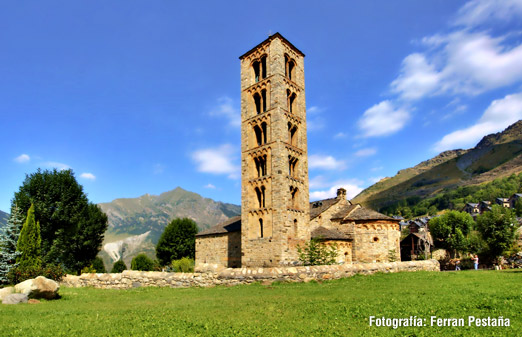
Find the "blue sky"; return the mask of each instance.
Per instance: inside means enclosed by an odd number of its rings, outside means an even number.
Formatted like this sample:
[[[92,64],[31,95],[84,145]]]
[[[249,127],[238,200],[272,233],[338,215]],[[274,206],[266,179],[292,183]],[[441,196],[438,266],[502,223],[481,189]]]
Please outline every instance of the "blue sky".
[[[40,168],[72,168],[92,202],[107,202],[117,198],[163,193],[178,186],[222,202],[240,203],[240,136],[239,132],[240,80],[238,57],[277,31],[306,54],[305,67],[311,199],[331,197],[339,186],[347,188],[350,197],[376,181],[429,158],[444,150],[473,147],[485,134],[500,131],[522,117],[522,0],[488,1],[324,1],[320,5],[315,1],[99,1],[77,2],[52,0],[43,2],[27,1],[3,2],[0,17],[0,210],[9,211],[10,201],[26,175]]]

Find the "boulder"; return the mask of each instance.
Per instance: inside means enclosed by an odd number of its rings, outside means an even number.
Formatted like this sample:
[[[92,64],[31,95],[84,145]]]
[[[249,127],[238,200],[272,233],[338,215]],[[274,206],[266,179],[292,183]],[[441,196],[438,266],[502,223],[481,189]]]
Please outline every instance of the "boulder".
[[[28,302],[28,298],[27,294],[23,294],[15,293],[16,294],[11,294],[6,296],[2,301],[2,304],[11,304],[26,303]]]
[[[15,291],[14,287],[6,287],[1,289],[0,290],[0,301],[3,301],[4,298],[9,295],[15,292]]]
[[[53,299],[58,296],[59,284],[52,280],[46,278],[42,276],[38,276],[37,278],[28,280],[15,285],[15,292],[25,294],[30,298],[36,298]]]

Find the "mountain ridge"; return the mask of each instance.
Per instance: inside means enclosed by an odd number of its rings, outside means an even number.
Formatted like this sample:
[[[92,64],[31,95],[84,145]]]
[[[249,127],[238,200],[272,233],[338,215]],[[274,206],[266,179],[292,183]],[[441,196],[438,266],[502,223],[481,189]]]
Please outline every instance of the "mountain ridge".
[[[475,185],[491,181],[497,178],[503,177],[522,172],[522,119],[502,131],[484,136],[475,147],[465,150],[461,149],[445,151],[432,158],[422,162],[412,167],[398,171],[396,175],[382,180],[360,192],[352,201],[372,208],[378,209],[411,197],[420,198],[430,197],[441,191],[464,185]]]

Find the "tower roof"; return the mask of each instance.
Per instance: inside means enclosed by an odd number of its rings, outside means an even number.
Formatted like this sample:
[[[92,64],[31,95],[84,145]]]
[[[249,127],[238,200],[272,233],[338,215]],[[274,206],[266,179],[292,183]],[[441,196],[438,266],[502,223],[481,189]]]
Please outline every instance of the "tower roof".
[[[298,49],[291,43],[279,33],[277,31],[277,33],[270,35],[267,39],[260,43],[250,50],[244,54],[239,57],[239,59],[242,59],[247,56],[263,44],[268,43],[277,38],[281,39],[286,44],[296,52],[304,57],[306,55]]]

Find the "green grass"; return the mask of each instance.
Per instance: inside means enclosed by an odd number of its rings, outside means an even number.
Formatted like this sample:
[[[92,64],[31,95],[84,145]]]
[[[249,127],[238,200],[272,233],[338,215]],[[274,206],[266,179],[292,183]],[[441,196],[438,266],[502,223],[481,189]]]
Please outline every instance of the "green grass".
[[[460,272],[426,272],[370,275],[319,283],[296,283],[265,285],[259,284],[231,287],[177,289],[163,288],[141,288],[130,290],[106,290],[87,288],[61,288],[61,300],[43,301],[38,304],[0,305],[0,336],[129,336],[183,336],[190,335],[213,336],[408,336],[518,336],[522,330],[522,271],[464,271]],[[481,317],[508,317],[512,327],[429,327],[430,315],[445,318],[466,318],[470,315]],[[415,316],[427,319],[427,327],[401,327],[396,330],[386,327],[369,327],[370,315],[379,317],[400,318]]]

